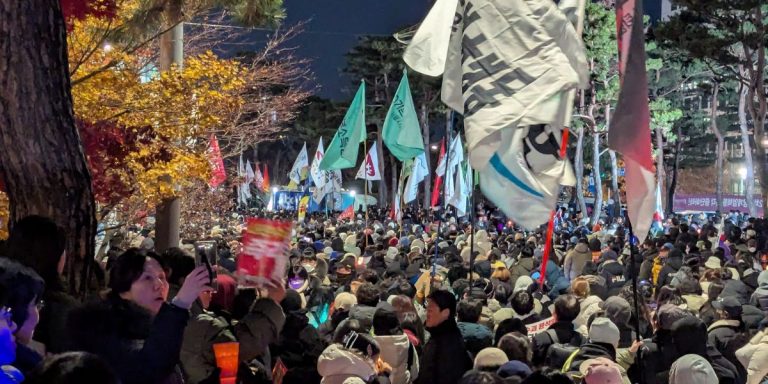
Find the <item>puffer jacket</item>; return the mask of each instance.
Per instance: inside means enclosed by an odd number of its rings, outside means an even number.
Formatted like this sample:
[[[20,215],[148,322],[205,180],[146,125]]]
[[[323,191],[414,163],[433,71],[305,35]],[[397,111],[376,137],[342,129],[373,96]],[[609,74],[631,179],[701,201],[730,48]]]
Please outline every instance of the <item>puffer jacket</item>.
[[[741,364],[747,369],[747,384],[758,384],[762,383],[764,378],[768,375],[768,333],[764,331],[754,336],[747,345],[736,351],[736,356]]]
[[[481,350],[488,347],[491,347],[493,343],[493,334],[489,328],[481,324],[462,322],[458,322],[458,327],[462,335],[466,349],[473,357]]]
[[[411,383],[418,377],[419,367],[418,356],[407,335],[402,333],[401,335],[381,336],[374,336],[381,349],[381,359],[392,367],[392,371],[389,377],[392,384],[404,384]]]
[[[768,271],[762,271],[758,276],[757,282],[758,286],[750,298],[750,304],[759,308],[765,311],[768,311]]]
[[[320,356],[317,363],[317,367],[318,373],[323,377],[320,384],[341,384],[350,379],[358,379],[367,382],[376,374],[373,363],[360,355],[344,348],[339,344],[332,344],[325,349]]]
[[[216,369],[216,361],[213,349],[213,344],[238,341],[229,329],[229,325],[225,319],[217,317],[214,314],[203,310],[197,302],[190,311],[192,316],[184,332],[184,338],[180,353],[180,359],[186,382],[194,384],[202,382],[209,379]]]
[[[546,267],[546,283],[549,288],[548,296],[553,300],[559,296],[563,292],[567,290],[570,286],[568,278],[565,276],[564,271],[551,260],[548,260]]]
[[[372,327],[372,323],[374,315],[376,311],[377,307],[373,307],[359,304],[352,307],[349,312],[349,318],[354,319],[359,321],[362,328],[361,331],[364,333],[368,333]]]
[[[510,271],[511,276],[509,281],[512,286],[514,286],[518,278],[522,276],[526,276],[530,277],[532,272],[536,269],[536,263],[533,257],[524,257],[520,259],[515,264],[511,266]]]
[[[588,331],[587,324],[590,316],[596,312],[600,311],[600,306],[603,301],[599,296],[589,296],[580,302],[580,312],[576,319],[573,322],[574,326],[578,332],[585,336],[588,336]]]
[[[566,256],[564,264],[564,273],[567,278],[572,281],[581,274],[585,264],[593,258],[587,244],[582,243],[578,243]]]

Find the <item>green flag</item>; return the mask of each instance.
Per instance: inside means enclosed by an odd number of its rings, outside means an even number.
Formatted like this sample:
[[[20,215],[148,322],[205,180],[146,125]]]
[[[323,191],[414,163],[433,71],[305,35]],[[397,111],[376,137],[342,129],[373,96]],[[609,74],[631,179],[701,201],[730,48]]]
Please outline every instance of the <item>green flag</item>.
[[[386,117],[383,128],[383,141],[393,155],[401,161],[412,159],[424,151],[424,146],[419,123],[410,90],[406,71],[404,69],[402,78],[392,103]]]
[[[322,171],[350,168],[356,165],[359,147],[359,143],[364,141],[366,137],[365,116],[365,84],[363,80],[339,128],[332,140],[319,166]]]

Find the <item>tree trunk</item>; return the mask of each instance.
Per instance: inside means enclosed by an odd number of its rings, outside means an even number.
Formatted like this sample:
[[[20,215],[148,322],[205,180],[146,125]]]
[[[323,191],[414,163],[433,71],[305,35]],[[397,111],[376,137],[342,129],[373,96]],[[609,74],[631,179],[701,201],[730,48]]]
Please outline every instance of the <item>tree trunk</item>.
[[[754,171],[751,147],[750,142],[750,136],[747,124],[747,115],[746,108],[748,88],[741,84],[739,92],[738,118],[742,142],[744,149],[744,166],[746,171],[745,186],[745,196],[750,216],[755,217],[757,214],[757,207],[755,206],[753,197],[754,193]]]
[[[583,188],[584,166],[583,150],[584,138],[584,128],[582,124],[578,131],[578,137],[575,156],[576,187],[576,193],[582,217],[587,217],[587,208]]]
[[[672,167],[672,173],[671,178],[667,192],[667,198],[665,214],[669,216],[673,210],[674,197],[678,176],[679,165],[681,158],[681,154],[680,154],[683,149],[682,130],[679,124],[677,130],[677,140],[676,144],[674,161]]]
[[[596,129],[593,135],[593,167],[592,172],[595,184],[595,192],[591,224],[594,225],[599,221],[602,209],[602,201],[603,197],[602,190],[602,182],[600,174],[600,134]]]
[[[77,286],[76,266],[92,259],[94,254],[96,224],[95,207],[90,175],[77,130],[73,113],[67,52],[66,29],[58,0],[0,0],[0,76],[0,154],[1,174],[10,202],[10,226],[25,216],[35,214],[49,217],[61,227],[66,235],[66,251],[69,256],[67,270],[70,291],[75,291]],[[85,288],[91,262],[86,262],[79,278],[81,293]]]
[[[723,213],[723,176],[724,154],[724,138],[717,125],[718,105],[719,84],[715,82],[713,89],[710,112],[710,126],[717,139],[716,154],[716,190],[717,210],[719,213]]]
[[[425,145],[425,154],[426,166],[428,170],[423,183],[423,188],[424,192],[422,208],[427,208],[430,206],[431,198],[431,191],[430,189],[432,176],[431,178],[432,171],[430,157],[431,152],[430,143],[430,136],[429,117],[427,105],[425,101],[421,106],[421,115],[420,113],[422,128],[422,133]]]
[[[163,33],[160,37],[159,70],[169,72],[174,64],[180,69],[183,64],[183,30],[181,2],[173,1],[167,3],[166,8],[163,13],[164,28],[170,28],[167,32]],[[181,201],[179,197],[165,198],[156,206],[155,247],[156,252],[162,252],[171,247],[178,247],[180,242],[180,211]],[[171,183],[171,176],[160,176]]]
[[[621,212],[621,200],[618,182],[618,170],[617,159],[615,151],[609,149],[609,154],[611,169],[612,180],[611,185],[611,194],[614,202],[613,207],[613,212],[611,212],[611,217],[619,217]],[[611,128],[611,108],[609,104],[606,108],[606,126],[609,131]]]

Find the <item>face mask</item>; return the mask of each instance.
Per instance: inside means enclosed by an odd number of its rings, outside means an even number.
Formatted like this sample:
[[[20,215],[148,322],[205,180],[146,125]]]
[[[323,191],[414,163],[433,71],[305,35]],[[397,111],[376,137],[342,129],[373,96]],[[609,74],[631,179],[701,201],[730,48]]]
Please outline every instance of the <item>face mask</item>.
[[[315,266],[309,263],[302,263],[301,265],[308,273],[312,273],[314,271],[315,267]]]
[[[748,250],[751,254],[752,253],[756,252],[756,248],[755,247],[752,247],[748,248]]]

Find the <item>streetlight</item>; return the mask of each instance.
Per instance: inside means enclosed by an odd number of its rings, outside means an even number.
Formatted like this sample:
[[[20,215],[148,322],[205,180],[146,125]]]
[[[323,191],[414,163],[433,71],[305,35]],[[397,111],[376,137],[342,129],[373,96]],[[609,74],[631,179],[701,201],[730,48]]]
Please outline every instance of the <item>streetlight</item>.
[[[350,196],[354,197],[356,196],[356,192],[355,190],[351,190],[350,192]]]
[[[438,146],[436,144],[432,144],[431,147],[430,147],[432,151],[436,151],[438,150]]]
[[[747,176],[747,169],[745,167],[741,167],[739,170],[739,173],[741,177],[741,179],[746,180]]]
[[[272,190],[273,194],[276,194],[278,192],[278,188],[277,187],[273,187]]]
[[[103,45],[103,51],[106,52],[110,52],[112,49],[113,48],[111,44],[107,42]]]

